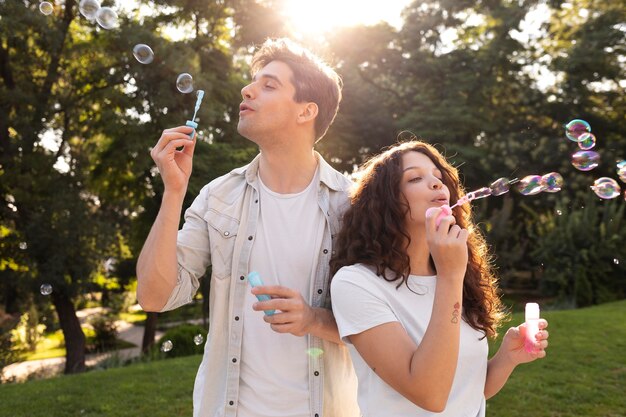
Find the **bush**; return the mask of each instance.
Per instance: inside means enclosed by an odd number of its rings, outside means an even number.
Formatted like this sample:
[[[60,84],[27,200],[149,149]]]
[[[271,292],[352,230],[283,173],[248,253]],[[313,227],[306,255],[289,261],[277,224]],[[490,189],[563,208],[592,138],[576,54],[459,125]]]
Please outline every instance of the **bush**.
[[[540,281],[543,296],[555,296],[575,307],[579,307],[626,298],[626,246],[623,242],[626,238],[625,206],[622,201],[606,201],[599,205],[594,197],[585,202],[582,208],[557,215],[551,214],[543,216],[537,223],[537,246],[531,255],[545,267]]]
[[[88,351],[106,351],[116,346],[117,340],[117,326],[115,322],[115,315],[103,314],[105,315],[99,315],[89,321],[94,330],[93,345],[88,347]]]
[[[203,354],[204,342],[206,339],[207,331],[202,327],[198,325],[188,324],[184,324],[167,330],[155,345],[151,348],[149,356],[153,359],[159,359],[184,356],[199,354]],[[169,340],[172,344],[172,349],[166,352],[161,351],[162,344]],[[202,343],[196,346],[194,339],[198,334],[202,335]]]

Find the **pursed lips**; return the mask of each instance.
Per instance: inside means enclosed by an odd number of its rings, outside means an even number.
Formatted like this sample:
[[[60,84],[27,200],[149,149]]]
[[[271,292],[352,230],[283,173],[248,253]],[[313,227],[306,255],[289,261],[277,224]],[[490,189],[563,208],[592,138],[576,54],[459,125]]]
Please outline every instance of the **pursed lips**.
[[[247,111],[254,111],[254,109],[246,104],[245,103],[241,103],[239,108],[240,110],[240,114]]]

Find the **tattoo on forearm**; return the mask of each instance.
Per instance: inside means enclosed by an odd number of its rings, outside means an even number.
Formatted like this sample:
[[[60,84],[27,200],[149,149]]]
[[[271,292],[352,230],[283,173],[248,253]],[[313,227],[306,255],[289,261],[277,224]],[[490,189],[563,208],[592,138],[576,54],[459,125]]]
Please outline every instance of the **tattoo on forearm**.
[[[458,301],[454,306],[454,310],[453,310],[451,322],[455,324],[458,323],[459,319],[460,311],[460,304]]]

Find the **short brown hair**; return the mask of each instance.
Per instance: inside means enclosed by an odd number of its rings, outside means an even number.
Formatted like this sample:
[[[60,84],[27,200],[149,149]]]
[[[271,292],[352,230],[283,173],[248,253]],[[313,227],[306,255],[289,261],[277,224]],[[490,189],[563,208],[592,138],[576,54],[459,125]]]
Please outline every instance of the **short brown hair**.
[[[308,50],[286,38],[267,39],[253,57],[251,67],[252,74],[254,74],[271,62],[276,61],[282,62],[289,66],[294,75],[292,82],[296,91],[294,98],[297,103],[308,102],[315,102],[318,107],[318,114],[315,121],[315,136],[317,141],[323,137],[336,116],[341,98],[342,81],[338,74],[327,64]]]

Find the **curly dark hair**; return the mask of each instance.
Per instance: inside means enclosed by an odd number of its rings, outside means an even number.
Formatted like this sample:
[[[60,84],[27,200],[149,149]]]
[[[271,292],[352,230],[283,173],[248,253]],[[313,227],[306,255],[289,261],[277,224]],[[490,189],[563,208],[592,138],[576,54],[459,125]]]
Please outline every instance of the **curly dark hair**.
[[[458,171],[449,163],[435,147],[418,140],[411,140],[393,145],[380,154],[369,159],[360,169],[351,196],[351,206],[344,215],[342,229],[336,239],[336,253],[331,260],[331,277],[342,267],[359,263],[375,267],[377,275],[390,282],[398,281],[398,286],[406,284],[410,271],[410,259],[407,250],[411,239],[406,230],[405,218],[410,208],[400,189],[402,174],[402,156],[408,152],[419,152],[430,158],[442,174],[443,182],[450,190],[450,201],[457,201],[464,193],[459,181]],[[452,209],[457,225],[468,230],[468,263],[463,284],[463,317],[472,328],[482,331],[486,336],[493,337],[497,336],[497,328],[505,316],[505,310],[499,298],[496,275],[486,242],[478,227],[473,223],[470,206],[466,204]],[[431,265],[436,269],[431,257]]]

